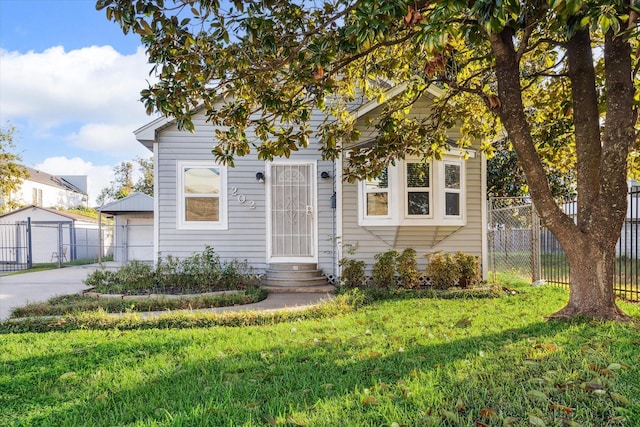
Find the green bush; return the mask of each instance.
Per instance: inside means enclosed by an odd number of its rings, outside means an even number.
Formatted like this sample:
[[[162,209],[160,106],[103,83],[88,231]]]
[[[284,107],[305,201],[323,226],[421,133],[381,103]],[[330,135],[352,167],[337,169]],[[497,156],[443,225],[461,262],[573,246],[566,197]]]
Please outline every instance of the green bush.
[[[340,282],[342,286],[349,289],[358,288],[364,285],[365,281],[365,277],[364,270],[366,265],[364,261],[344,258],[339,261],[340,268],[342,266],[342,273],[340,277]]]
[[[426,273],[431,283],[435,289],[444,290],[456,285],[456,281],[458,277],[458,272],[453,258],[451,254],[440,251],[433,253],[429,253],[425,255],[428,261]]]
[[[459,276],[457,280],[459,288],[469,288],[479,283],[482,279],[480,268],[479,257],[465,253],[461,251],[457,251],[454,256],[454,261],[457,267]]]
[[[97,292],[131,294],[168,293],[182,294],[187,293],[200,293],[220,290],[241,289],[251,288],[257,285],[258,279],[246,261],[221,262],[219,257],[210,246],[206,246],[204,252],[194,254],[184,260],[171,256],[159,260],[155,270],[150,265],[137,261],[130,262],[122,267],[116,272],[105,270],[97,270],[86,278],[85,283]]]
[[[376,254],[374,258],[376,261],[373,266],[372,271],[372,278],[374,287],[381,289],[388,289],[396,287],[396,280],[395,276],[396,270],[396,260],[398,257],[398,252],[394,250],[389,250],[383,253]]]
[[[399,284],[403,289],[415,289],[419,287],[420,281],[420,274],[418,269],[417,254],[413,248],[406,248],[402,253],[398,255],[397,260],[396,269],[398,274]]]
[[[440,251],[439,252],[431,253],[425,255],[428,261],[427,270],[427,275],[435,289],[447,289],[454,286],[462,288],[468,288],[479,283],[481,280],[479,257],[459,251],[453,255]]]

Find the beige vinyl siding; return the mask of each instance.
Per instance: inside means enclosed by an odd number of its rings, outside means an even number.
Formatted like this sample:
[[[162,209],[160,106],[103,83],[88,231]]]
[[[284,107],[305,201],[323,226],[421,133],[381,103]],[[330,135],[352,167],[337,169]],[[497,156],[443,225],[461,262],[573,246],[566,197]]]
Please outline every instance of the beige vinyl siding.
[[[343,257],[364,260],[369,272],[374,262],[374,255],[392,249],[400,251],[410,247],[416,249],[421,269],[426,266],[425,253],[443,250],[449,252],[461,251],[480,256],[482,255],[482,203],[484,203],[482,191],[482,166],[483,158],[479,153],[465,162],[466,210],[466,225],[418,226],[414,225],[394,226],[360,226],[358,222],[358,184],[344,184],[341,201],[343,212],[341,241],[343,245]],[[424,117],[430,115],[429,99],[425,98],[412,109],[411,115]],[[361,118],[356,126],[363,134],[362,143],[374,135],[365,125],[364,118]],[[460,136],[457,130],[453,129],[447,134],[452,140]],[[370,116],[379,113],[379,107],[366,116]],[[356,251],[352,256],[348,252],[349,247]]]
[[[466,161],[466,226],[359,226],[358,221],[358,212],[357,201],[359,196],[357,184],[344,184],[342,198],[343,212],[343,234],[341,240],[343,244],[355,249],[355,255],[349,255],[345,249],[342,256],[363,260],[367,263],[369,269],[372,265],[376,254],[391,249],[402,250],[409,247],[414,248],[418,253],[418,258],[422,268],[427,265],[423,255],[428,252],[439,251],[455,252],[461,250],[468,253],[480,256],[482,252],[482,240],[481,209],[482,198],[480,185],[481,165],[481,155]]]
[[[257,172],[266,172],[267,165],[254,154],[235,159],[235,167],[227,167],[227,208],[228,230],[191,230],[177,229],[177,203],[180,203],[177,186],[177,161],[215,161],[212,151],[215,138],[214,127],[206,123],[204,115],[198,114],[194,119],[195,133],[181,132],[172,124],[159,132],[156,157],[158,166],[157,176],[159,192],[157,196],[158,210],[156,214],[158,225],[158,250],[161,256],[171,255],[182,258],[203,250],[206,244],[213,247],[223,260],[247,260],[249,264],[260,272],[264,269],[267,261],[267,222],[266,201],[267,183],[257,183],[255,176]],[[316,214],[318,241],[318,265],[325,273],[333,273],[333,245],[329,237],[333,235],[333,211],[331,207],[331,196],[334,192],[332,179],[324,180],[319,177],[322,170],[334,175],[331,162],[321,161],[317,145],[311,144],[310,148],[292,153],[290,160],[317,161],[317,205]],[[233,187],[237,189],[236,195],[231,194]],[[250,209],[253,203],[256,209]]]

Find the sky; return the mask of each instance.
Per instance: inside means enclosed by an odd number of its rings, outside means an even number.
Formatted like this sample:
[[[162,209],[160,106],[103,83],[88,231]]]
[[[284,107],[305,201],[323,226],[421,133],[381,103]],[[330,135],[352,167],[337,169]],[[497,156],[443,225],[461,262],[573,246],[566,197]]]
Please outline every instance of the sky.
[[[113,167],[123,161],[131,161],[137,156],[148,158],[152,154],[136,140],[133,132],[155,118],[147,116],[139,99],[141,90],[147,87],[150,68],[138,36],[134,34],[124,35],[117,24],[106,19],[105,12],[95,10],[95,0],[0,0],[0,125],[4,131],[9,126],[15,126],[14,143],[25,165],[53,174],[72,175],[88,175],[89,187],[89,201],[92,206],[100,191],[113,179]]]

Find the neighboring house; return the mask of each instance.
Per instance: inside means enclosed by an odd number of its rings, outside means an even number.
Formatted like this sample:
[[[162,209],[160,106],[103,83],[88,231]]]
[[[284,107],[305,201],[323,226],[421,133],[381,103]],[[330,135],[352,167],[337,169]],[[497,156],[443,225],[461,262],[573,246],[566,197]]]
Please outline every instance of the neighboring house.
[[[290,158],[264,162],[254,154],[236,159],[234,168],[216,163],[211,152],[216,129],[208,123],[202,110],[193,119],[195,133],[179,131],[173,119],[160,118],[135,131],[136,138],[153,152],[155,177],[154,220],[154,255],[184,257],[203,250],[206,244],[213,247],[223,260],[244,259],[259,272],[265,272],[267,277],[293,278],[295,271],[319,269],[332,280],[339,274],[339,260],[343,257],[363,259],[369,272],[376,254],[392,249],[401,250],[410,247],[417,250],[422,267],[426,264],[422,254],[435,251],[464,251],[481,257],[486,277],[486,163],[483,153],[470,150],[468,161],[463,159],[457,147],[450,150],[441,161],[433,160],[425,164],[413,159],[398,161],[379,179],[351,184],[342,181],[342,164],[321,159],[318,141],[311,141],[308,148],[293,152]],[[353,112],[364,131],[367,117],[375,117],[379,105],[371,101]],[[413,109],[418,114],[428,114],[431,98],[426,97]],[[458,134],[453,131],[450,136],[454,140]]]
[[[26,166],[28,177],[24,179],[19,189],[8,196],[8,200],[2,201],[3,203],[12,202],[14,206],[20,206],[33,205],[43,207],[57,207],[70,208],[80,206],[87,206],[88,202],[87,183],[87,175],[56,176]]]
[[[127,262],[132,260],[147,261],[154,261],[154,241],[153,236],[154,202],[153,197],[143,193],[135,192],[126,197],[112,202],[98,208],[99,214],[113,217],[115,221],[114,225],[115,231],[114,242],[114,261],[121,262]]]
[[[25,224],[30,221],[31,227],[32,263],[42,263],[55,262],[60,258],[61,263],[79,259],[98,259],[99,236],[99,225],[96,219],[73,213],[31,205],[0,216],[0,224]],[[15,260],[17,251],[2,254],[8,258],[4,261]],[[20,247],[26,246],[21,242]],[[108,247],[112,242],[107,242]]]

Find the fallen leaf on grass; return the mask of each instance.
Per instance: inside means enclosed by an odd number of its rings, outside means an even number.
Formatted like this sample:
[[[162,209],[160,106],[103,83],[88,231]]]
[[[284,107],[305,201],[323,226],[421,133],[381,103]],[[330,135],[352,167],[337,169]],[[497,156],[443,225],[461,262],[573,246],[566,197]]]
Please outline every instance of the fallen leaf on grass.
[[[466,328],[471,326],[471,322],[470,318],[466,317],[459,319],[454,325],[455,327],[462,328]]]
[[[459,397],[455,406],[456,411],[462,413],[466,412],[466,408],[461,398]]]
[[[532,399],[541,401],[545,401],[549,399],[548,398],[543,392],[536,390],[531,390],[527,392],[527,396]]]
[[[541,418],[531,415],[529,417],[529,423],[534,426],[539,427],[546,427],[546,424]]]
[[[261,417],[262,421],[267,424],[272,426],[276,426],[277,424],[276,420],[270,415],[268,414],[262,414]]]
[[[362,404],[365,405],[374,405],[379,403],[379,400],[372,396],[367,396],[362,399]]]
[[[563,417],[562,420],[561,418],[563,424],[561,425],[564,427],[583,427],[582,425],[576,422]]]
[[[623,405],[628,405],[630,402],[628,398],[618,393],[612,392],[610,392],[610,397],[616,402]]]
[[[518,419],[513,417],[508,416],[503,419],[503,427],[509,427],[514,425],[518,423]]]
[[[552,411],[561,411],[566,413],[567,414],[571,414],[573,411],[573,409],[569,407],[563,405],[555,404],[551,404],[547,407]]]
[[[557,351],[557,347],[553,344],[536,344],[535,343],[534,348],[538,349],[542,349],[547,351],[549,352],[553,352]]]
[[[490,408],[482,408],[480,412],[480,416],[484,418],[491,418],[495,416],[495,410]]]
[[[460,421],[459,415],[451,411],[443,410],[442,413],[444,418],[455,423],[459,423]]]
[[[72,372],[67,372],[63,374],[59,377],[60,380],[64,380],[73,378],[77,376],[76,372],[70,371]]]

